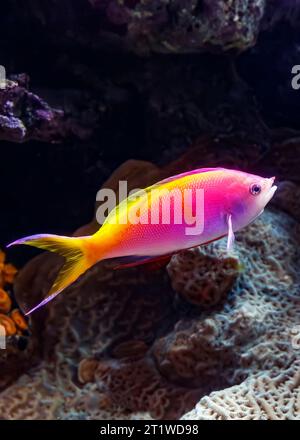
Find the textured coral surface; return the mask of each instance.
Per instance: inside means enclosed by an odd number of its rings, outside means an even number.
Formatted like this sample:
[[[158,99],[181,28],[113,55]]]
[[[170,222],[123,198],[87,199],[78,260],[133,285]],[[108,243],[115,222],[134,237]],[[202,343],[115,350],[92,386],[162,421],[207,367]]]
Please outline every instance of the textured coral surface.
[[[137,268],[112,273],[100,264],[92,270],[64,296],[53,303],[44,324],[42,343],[43,361],[0,394],[0,413],[3,418],[149,418],[179,418],[201,398],[199,414],[220,418],[240,417],[275,418],[282,410],[286,418],[299,418],[297,378],[299,350],[296,334],[300,320],[299,279],[299,253],[300,225],[285,213],[271,210],[267,212],[252,225],[238,234],[234,258],[240,263],[237,279],[219,303],[208,308],[189,304],[190,298],[174,292],[164,270],[149,274]],[[204,263],[218,257],[224,265],[224,242],[220,241],[203,249],[191,251]],[[190,256],[180,261],[173,257],[168,269],[173,284],[178,282],[179,272],[173,271],[172,266],[189,264]],[[222,414],[216,406],[219,401],[218,393],[208,394],[222,389],[227,403]],[[288,411],[276,403],[278,393],[282,396],[284,391],[286,405],[293,405]],[[208,278],[213,280],[216,266],[207,264]],[[190,273],[190,279],[199,277],[196,267]],[[196,284],[195,289],[207,291],[206,286]],[[261,406],[255,401],[257,394],[261,402]]]
[[[18,307],[12,292],[12,286],[17,270],[13,265],[7,262],[5,253],[0,248],[0,369],[1,373],[0,378],[0,390],[2,390],[28,368],[33,363],[35,351],[37,347],[36,340],[29,332],[27,321]],[[5,340],[5,350],[2,346],[3,340]]]
[[[281,372],[267,372],[254,375],[242,383],[231,388],[218,392],[214,392],[210,395],[201,399],[194,409],[182,418],[186,420],[237,420],[299,420],[300,403],[300,365],[299,361],[295,361],[288,369]]]

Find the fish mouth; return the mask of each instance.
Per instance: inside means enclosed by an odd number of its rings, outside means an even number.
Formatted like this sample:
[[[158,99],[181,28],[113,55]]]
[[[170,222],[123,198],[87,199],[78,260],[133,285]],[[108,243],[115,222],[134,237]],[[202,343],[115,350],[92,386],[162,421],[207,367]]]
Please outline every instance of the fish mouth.
[[[275,185],[273,185],[274,181],[275,181],[275,177],[271,177],[273,178],[268,179],[270,183],[270,187],[267,193],[266,198],[266,204],[271,200],[275,193],[278,187]]]

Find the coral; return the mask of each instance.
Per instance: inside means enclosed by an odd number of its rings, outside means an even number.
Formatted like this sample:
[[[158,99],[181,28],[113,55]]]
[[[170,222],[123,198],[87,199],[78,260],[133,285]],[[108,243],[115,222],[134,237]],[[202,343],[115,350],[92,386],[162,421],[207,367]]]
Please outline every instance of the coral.
[[[0,288],[5,286],[5,284],[12,284],[14,280],[17,270],[12,264],[8,263],[6,263],[5,258],[5,254],[0,248]]]
[[[15,335],[17,332],[17,328],[16,323],[14,318],[18,312],[17,309],[11,312],[13,301],[9,293],[1,287],[7,287],[8,289],[8,285],[13,283],[17,270],[12,264],[6,263],[6,257],[4,252],[0,250],[0,324],[5,330],[6,335],[9,336]],[[24,321],[21,326],[25,330],[27,330],[27,326],[24,318]],[[20,313],[17,320],[21,323],[22,317]]]
[[[28,340],[37,347],[41,357],[40,363],[29,369],[9,386],[4,386],[0,396],[0,413],[3,418],[67,419],[148,418],[177,418],[193,408],[197,401],[213,392],[230,390],[232,386],[247,386],[248,380],[268,376],[275,377],[297,360],[300,309],[299,290],[299,218],[296,210],[298,186],[289,182],[280,188],[276,209],[268,210],[248,228],[236,234],[235,253],[229,256],[225,254],[226,239],[173,257],[166,271],[162,269],[156,273],[145,272],[142,267],[111,272],[109,265],[101,263],[93,268],[64,294],[30,318],[30,330],[35,337]],[[148,185],[179,170],[191,169],[195,160],[201,153],[211,165],[218,165],[222,159],[218,140],[202,139],[181,158],[162,169],[145,162],[129,161],[122,165],[104,185],[116,189],[118,180],[130,180],[129,189]],[[14,284],[14,292],[19,304],[34,304],[42,298],[48,290],[61,264],[61,258],[45,252],[28,263],[18,276]],[[259,145],[242,152],[239,145],[228,141],[228,166],[234,162],[241,168],[249,168],[260,152]],[[290,155],[280,155],[282,176],[296,175]],[[76,235],[92,234],[99,226],[94,221],[77,231]],[[270,156],[283,150],[279,142],[274,150],[261,157],[263,161],[270,160]],[[15,322],[20,330],[19,318]],[[13,320],[15,312],[8,315]],[[282,382],[283,388],[289,382]]]
[[[6,291],[1,288],[0,289],[0,312],[8,313],[11,309],[12,302],[10,297]]]
[[[17,331],[16,326],[14,322],[9,316],[2,314],[0,314],[0,325],[5,329],[5,333],[8,337],[16,334]]]
[[[251,376],[245,381],[240,384],[225,390],[214,392],[207,396],[203,397],[193,410],[185,415],[182,419],[189,420],[229,420],[233,419],[246,420],[300,420],[300,365],[299,360],[293,363],[289,368],[281,372],[270,372],[262,373]]]
[[[0,352],[0,418],[71,419],[138,418],[177,418],[189,410],[201,399],[197,409],[187,417],[220,418],[299,418],[299,220],[299,161],[300,143],[296,133],[275,134],[267,127],[284,126],[292,120],[298,128],[298,96],[290,85],[290,67],[298,62],[299,36],[284,24],[276,33],[262,32],[260,44],[238,58],[201,54],[197,52],[240,52],[254,45],[260,29],[268,29],[284,17],[295,22],[299,16],[298,0],[206,0],[200,1],[158,0],[91,0],[54,2],[48,7],[36,0],[24,4],[17,0],[4,3],[0,21],[2,60],[15,72],[24,67],[31,72],[37,94],[29,93],[27,76],[12,77],[0,93],[0,139],[21,142],[33,139],[54,142],[70,137],[84,139],[93,131],[97,141],[71,151],[65,145],[53,156],[53,147],[38,151],[46,164],[60,155],[52,182],[53,192],[61,186],[61,176],[65,169],[65,158],[78,151],[80,194],[73,187],[74,201],[81,200],[80,213],[87,207],[85,190],[98,187],[98,179],[109,174],[109,168],[127,158],[130,144],[130,156],[151,157],[161,164],[172,160],[198,137],[184,157],[162,169],[146,163],[130,162],[105,184],[111,188],[123,175],[135,187],[143,187],[167,175],[201,166],[230,166],[290,180],[279,187],[274,204],[278,209],[268,211],[251,227],[237,235],[236,254],[230,258],[224,254],[224,242],[188,251],[173,258],[167,269],[156,274],[145,274],[142,268],[113,273],[102,265],[97,266],[60,298],[30,318],[29,327],[18,306],[37,302],[47,291],[61,263],[55,255],[43,254],[26,265],[14,284],[14,291],[7,284],[13,280],[16,269],[0,260],[0,320],[12,335],[7,338],[8,349]],[[82,223],[74,207],[58,226],[68,232],[70,217],[74,225]],[[175,56],[132,57],[128,51],[146,54],[152,52],[187,55]],[[92,233],[99,225],[94,220],[76,234]],[[40,167],[38,173],[32,172],[28,196],[41,173]],[[35,41],[27,30],[32,27],[41,37]],[[31,165],[33,156],[25,150],[24,162]],[[24,229],[34,227],[28,215],[28,224],[22,223]],[[62,212],[59,200],[55,200],[56,212]],[[52,177],[47,166],[43,170]]]
[[[135,409],[135,400],[139,401],[139,389],[134,397],[124,390],[124,396],[119,396],[119,390],[123,388],[122,380],[117,376],[127,375],[132,368],[132,363],[122,366],[123,359],[134,359],[143,358],[143,354],[148,351],[158,329],[163,329],[165,322],[172,321],[171,310],[166,280],[161,285],[161,274],[155,276],[156,281],[154,284],[153,275],[144,275],[135,271],[129,276],[124,277],[125,272],[112,273],[100,267],[91,271],[88,278],[82,281],[89,294],[86,298],[83,306],[77,288],[70,290],[65,300],[56,302],[57,309],[49,316],[46,332],[44,336],[44,363],[34,373],[22,378],[16,384],[26,401],[28,392],[31,396],[30,412],[27,406],[25,417],[42,418],[100,418],[109,417],[111,407],[115,408],[114,416],[120,412],[120,403],[126,406],[128,417],[131,415],[128,409]],[[6,414],[1,409],[1,413],[5,418],[11,410],[15,411],[15,401],[14,394],[11,389],[8,395],[10,408]],[[163,386],[158,384],[162,379],[157,374],[157,385],[149,385],[149,399]],[[141,398],[139,411],[147,411],[147,406]],[[136,378],[139,370],[147,372],[146,367],[137,363]],[[111,369],[111,374],[104,375],[106,362]],[[152,278],[152,291],[146,292],[146,287]],[[138,388],[137,384],[129,383],[127,389]],[[112,383],[115,388],[114,396],[109,391]],[[21,417],[23,411],[20,406],[16,417]],[[47,406],[47,402],[56,401],[56,406]],[[41,381],[40,375],[45,367],[46,374]],[[104,359],[99,362],[98,355],[103,352]],[[30,381],[27,392],[23,383]],[[151,367],[147,377],[156,371]],[[145,386],[142,374],[140,387]],[[159,402],[154,401],[153,410]],[[45,400],[45,406],[38,408]],[[61,323],[57,327],[57,317]],[[108,409],[107,402],[112,402]],[[94,354],[98,359],[91,358]],[[124,416],[124,406],[121,412]]]
[[[0,87],[0,139],[15,142],[24,142],[32,139],[47,142],[59,142],[67,136],[76,136],[84,138],[89,134],[88,130],[76,122],[75,118],[66,116],[62,110],[52,108],[41,98],[28,90],[29,81],[29,77],[24,74],[11,76],[12,80],[5,80],[5,87]]]
[[[233,48],[239,50],[244,50],[254,44],[260,28],[260,23],[264,12],[266,0],[143,0],[126,1],[120,0],[86,0],[79,2],[66,0],[62,3],[55,4],[49,9],[39,2],[35,1],[25,6],[25,14],[17,3],[10,7],[8,12],[15,17],[18,24],[21,28],[26,17],[27,22],[35,24],[41,32],[53,34],[52,39],[59,44],[69,41],[81,48],[83,44],[98,48],[109,47],[120,50],[129,49],[139,52],[146,52],[150,51],[176,53],[215,49],[226,50]],[[8,23],[3,19],[3,28],[8,27]]]
[[[28,330],[28,325],[26,320],[22,313],[21,313],[19,309],[14,309],[13,311],[12,309],[10,316],[12,320],[16,326],[19,332],[25,331]]]
[[[31,93],[26,89],[28,79],[25,75],[20,75],[17,81],[6,80],[6,86],[0,89],[0,138],[3,140],[9,140],[15,142],[22,142],[31,138],[36,139],[49,140],[53,139],[53,133],[50,134],[58,119],[62,117],[62,112],[57,110],[53,110],[42,100],[38,96]]]
[[[134,41],[135,46],[165,52],[179,52],[201,50],[214,47],[223,50],[234,48],[243,50],[254,44],[259,31],[259,26],[264,10],[265,0],[234,0],[229,2],[222,0],[206,1],[192,1],[168,0],[163,2],[147,0],[142,2],[137,1],[133,8],[116,7],[119,2],[111,1],[109,5],[115,5],[114,10],[111,6],[109,18],[120,17],[120,9],[127,10],[123,13],[124,21],[127,22],[129,39]]]
[[[0,383],[0,389],[4,388],[14,380],[30,366],[34,359],[34,355],[37,348],[36,338],[31,337],[29,331],[26,319],[18,308],[12,308],[17,306],[14,298],[11,292],[11,285],[18,270],[11,264],[5,262],[5,254],[0,249],[0,324],[1,336],[5,337],[6,349],[0,348],[0,368],[1,372]],[[5,287],[5,291],[2,287]]]
[[[288,370],[298,358],[295,332],[300,318],[299,285],[299,223],[280,211],[268,211],[246,230],[237,234],[235,257],[239,260],[239,274],[231,288],[223,297],[221,302],[210,307],[196,306],[175,295],[163,271],[151,274],[145,272],[140,268],[111,272],[101,264],[94,268],[76,285],[49,307],[49,316],[42,314],[45,320],[43,362],[30,371],[0,394],[0,410],[3,418],[121,418],[177,418],[188,410],[202,397],[218,390],[230,393],[232,388],[246,390],[254,377],[262,383],[264,377],[274,377],[274,394],[277,386],[288,395],[291,381],[276,381],[282,371]],[[209,279],[213,279],[214,265],[210,265],[211,258],[218,258],[224,263],[222,255],[226,242],[220,241],[194,252],[193,259],[205,262]],[[45,260],[50,257],[46,253],[32,263],[25,289],[47,289],[43,275],[38,275],[41,257]],[[176,272],[168,271],[178,277],[179,263],[185,268],[192,255],[185,254],[187,260],[175,258],[172,263],[178,268]],[[52,260],[52,275],[48,275],[49,284],[60,262]],[[34,284],[33,265],[40,281]],[[32,319],[37,321],[42,318],[37,314]],[[227,281],[227,270],[221,272]],[[25,405],[19,405],[20,394]],[[18,288],[23,288],[20,278]]]
[[[180,253],[174,256],[167,268],[168,273],[171,279],[173,289],[185,297],[190,302],[197,305],[206,306],[211,306],[220,302],[231,289],[239,273],[239,266],[238,259],[233,257],[228,257],[227,252],[219,253],[219,255],[209,254],[207,247],[205,253],[201,252],[201,248],[195,248]],[[211,269],[207,273],[207,267]]]
[[[161,340],[156,350],[157,361],[165,376],[169,375],[178,381],[184,379],[186,374],[193,384],[198,380],[207,384],[219,377],[228,386],[242,381],[253,371],[270,369],[274,371],[286,368],[297,355],[291,344],[291,333],[298,324],[300,311],[298,295],[299,281],[296,267],[299,260],[299,252],[294,245],[299,236],[300,226],[278,213],[267,212],[245,231],[240,233],[236,245],[236,253],[244,268],[240,274],[221,310],[216,309],[213,313],[205,313],[192,322],[177,324],[177,331]],[[209,246],[215,248],[222,246],[221,241]],[[288,235],[285,229],[291,227]],[[284,249],[279,243],[284,242]]]

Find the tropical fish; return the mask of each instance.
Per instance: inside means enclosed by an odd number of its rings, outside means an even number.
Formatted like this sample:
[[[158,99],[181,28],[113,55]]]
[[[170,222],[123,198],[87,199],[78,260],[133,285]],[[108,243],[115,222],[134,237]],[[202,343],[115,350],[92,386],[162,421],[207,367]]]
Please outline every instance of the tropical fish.
[[[191,171],[165,179],[143,190],[138,191],[123,201],[111,211],[98,231],[93,236],[71,237],[44,234],[29,236],[12,243],[8,246],[24,244],[56,252],[64,257],[66,261],[52,287],[44,300],[26,313],[29,314],[46,304],[74,282],[91,267],[101,260],[111,260],[115,269],[168,260],[173,254],[182,250],[211,242],[227,236],[227,249],[231,250],[234,240],[234,232],[246,226],[262,213],[264,208],[273,196],[277,188],[274,184],[275,177],[265,178],[244,172],[222,168],[206,168]]]

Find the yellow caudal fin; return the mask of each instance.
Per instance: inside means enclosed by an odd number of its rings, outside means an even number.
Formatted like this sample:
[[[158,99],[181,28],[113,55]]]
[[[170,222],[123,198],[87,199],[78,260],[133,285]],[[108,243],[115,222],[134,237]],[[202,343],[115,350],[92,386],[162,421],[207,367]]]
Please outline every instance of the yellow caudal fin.
[[[15,245],[23,244],[32,246],[50,251],[55,252],[63,256],[66,260],[49,292],[44,300],[26,313],[28,315],[46,304],[53,299],[67,287],[75,281],[88,269],[92,266],[92,264],[87,257],[86,248],[86,244],[90,237],[66,237],[54,235],[47,235],[43,234],[39,235],[29,236],[11,243],[8,247]]]

